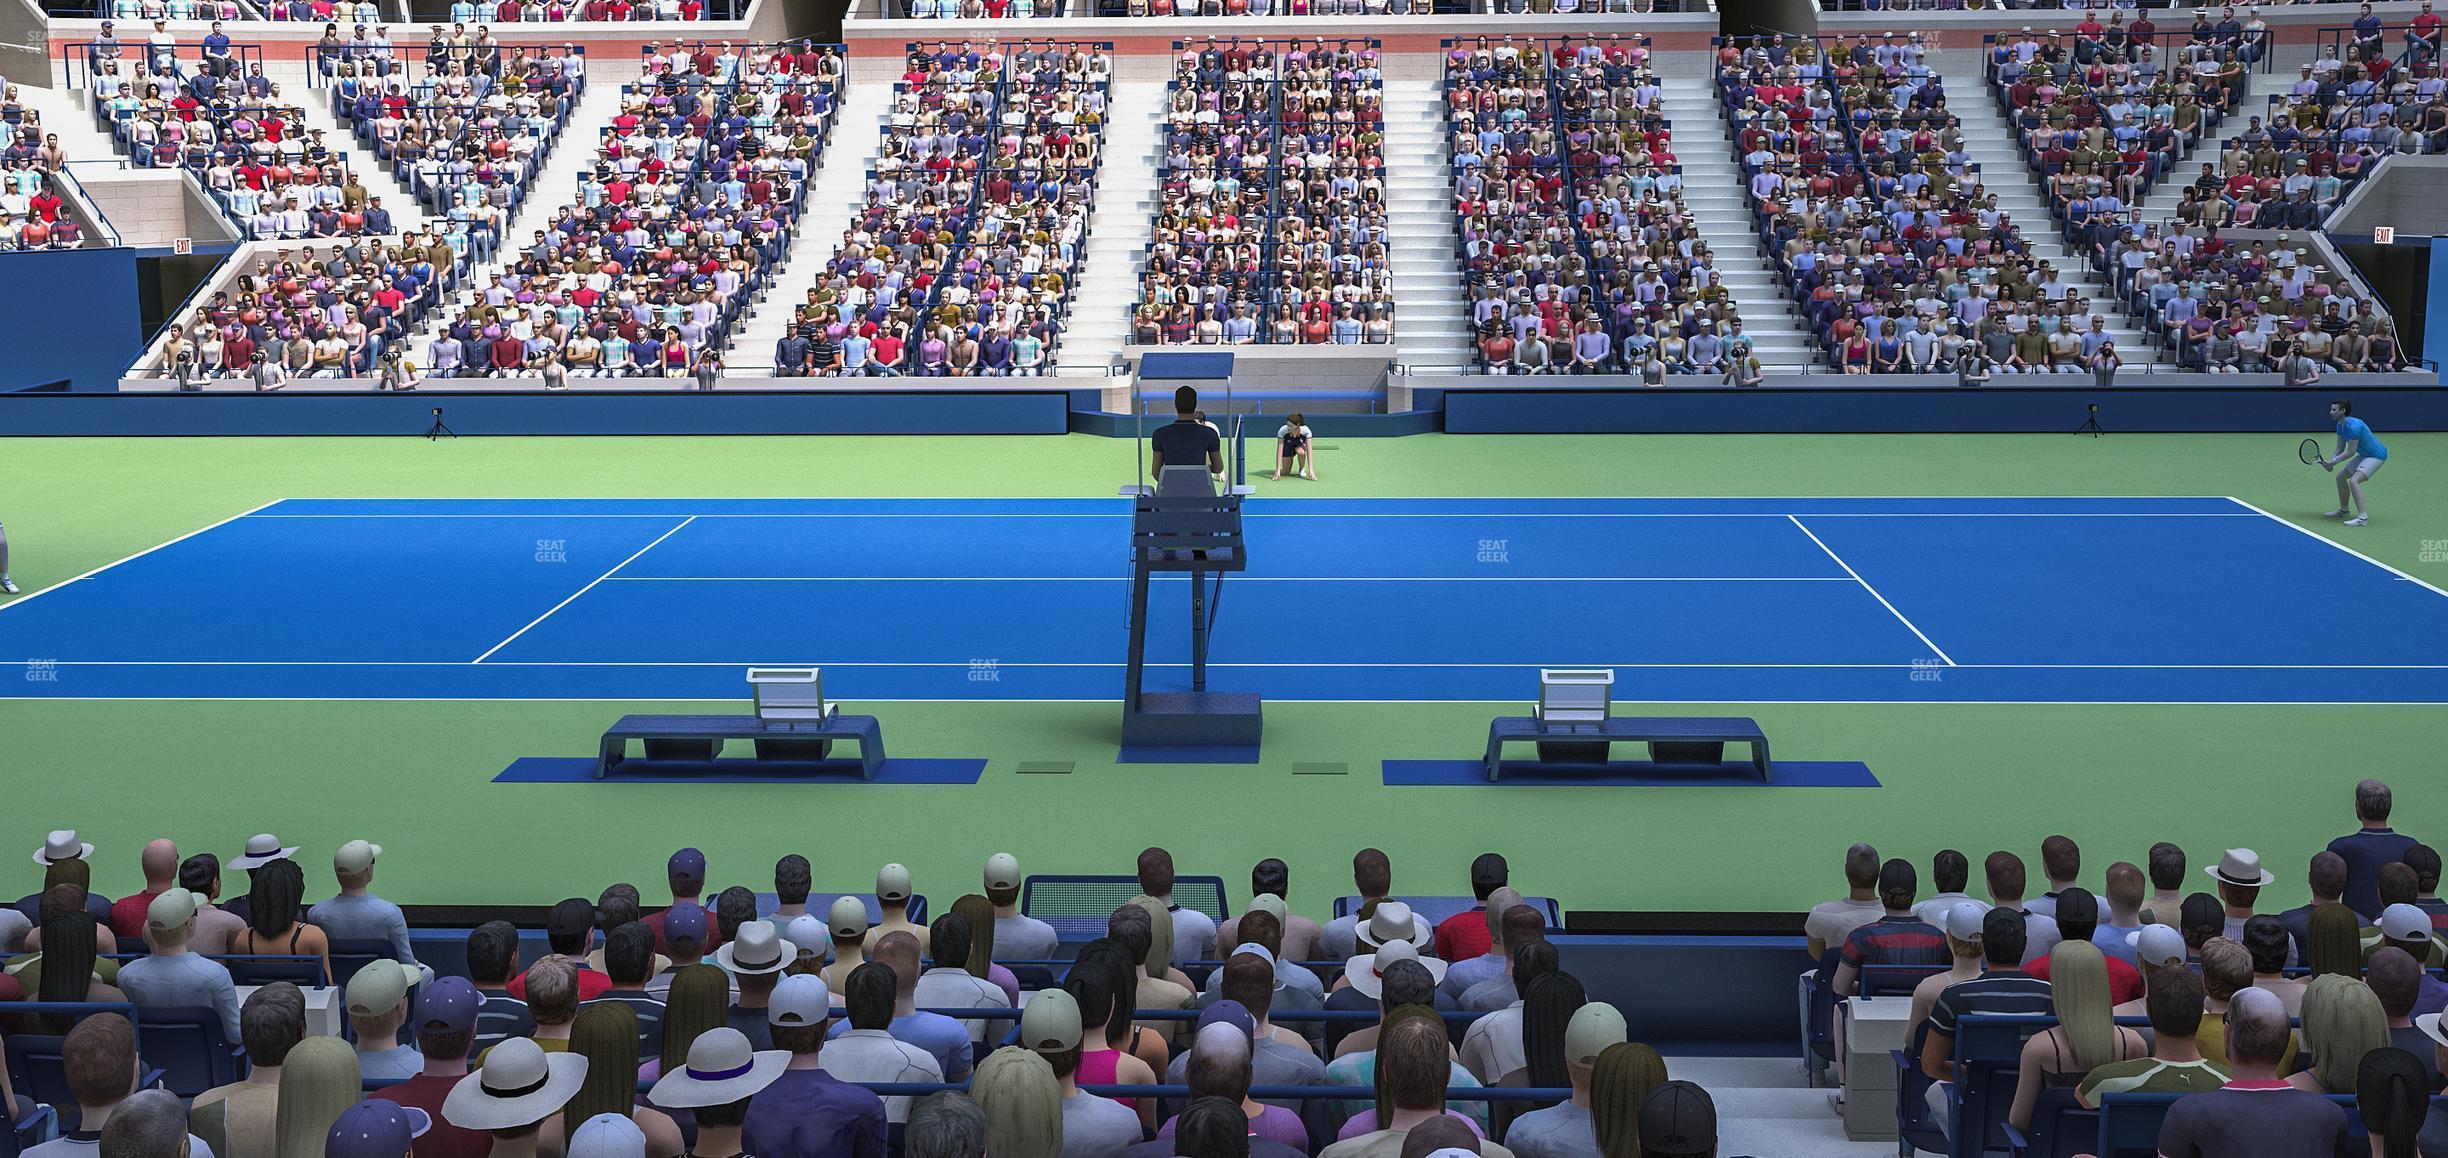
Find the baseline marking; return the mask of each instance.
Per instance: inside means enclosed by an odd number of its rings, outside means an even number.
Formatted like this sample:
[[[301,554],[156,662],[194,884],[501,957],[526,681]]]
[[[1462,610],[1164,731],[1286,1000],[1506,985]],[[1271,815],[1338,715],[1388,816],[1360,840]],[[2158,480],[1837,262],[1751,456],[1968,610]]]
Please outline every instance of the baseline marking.
[[[2253,513],[2381,569],[2402,580],[2415,583],[2435,594],[2448,597],[2448,591],[2434,584],[2337,541],[2265,510],[2249,502],[2229,496],[2229,500],[2247,508]]]
[[[172,539],[71,578],[13,599],[0,606],[0,612],[23,606],[37,598],[94,577],[104,572],[244,518],[259,517],[256,513],[288,500],[274,499],[248,510],[178,536]]]
[[[591,590],[620,570],[696,520],[696,516],[690,516],[661,535],[532,621],[468,663],[480,664],[537,625]]]
[[[1958,666],[1954,660],[1879,592],[1865,580],[1844,560],[1821,540],[1797,516],[1787,515],[1787,519],[1825,553],[1856,582],[1950,667]]]

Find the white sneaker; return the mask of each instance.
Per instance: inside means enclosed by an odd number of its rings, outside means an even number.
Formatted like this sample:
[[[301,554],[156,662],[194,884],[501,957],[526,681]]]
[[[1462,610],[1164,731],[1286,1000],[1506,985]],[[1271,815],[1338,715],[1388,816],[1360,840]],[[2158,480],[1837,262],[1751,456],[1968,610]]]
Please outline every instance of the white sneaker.
[[[13,579],[0,575],[0,593],[12,595],[18,594],[20,589]]]
[[[2343,508],[2327,511],[2321,517],[2335,519],[2343,519],[2348,517],[2351,512]]]
[[[2356,527],[2368,525],[2368,516],[2360,516],[2346,521],[2343,525]]]

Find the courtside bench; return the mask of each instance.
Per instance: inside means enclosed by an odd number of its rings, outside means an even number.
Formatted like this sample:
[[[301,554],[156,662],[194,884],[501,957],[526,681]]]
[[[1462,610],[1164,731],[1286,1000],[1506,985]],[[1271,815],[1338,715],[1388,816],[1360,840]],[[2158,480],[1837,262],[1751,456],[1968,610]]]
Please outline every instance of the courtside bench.
[[[835,714],[820,720],[767,721],[751,715],[627,715],[602,735],[596,778],[605,778],[628,759],[628,741],[639,740],[647,747],[646,758],[710,763],[720,756],[724,741],[745,739],[758,742],[760,760],[825,760],[832,741],[849,740],[859,743],[863,779],[875,780],[886,757],[879,724],[874,716]]]
[[[1763,783],[1771,782],[1772,767],[1768,743],[1756,720],[1740,717],[1612,717],[1597,721],[1565,723],[1528,716],[1498,717],[1491,724],[1484,761],[1488,780],[1501,780],[1504,743],[1529,742],[1552,746],[1600,748],[1615,742],[1639,742],[1652,744],[1653,766],[1666,768],[1689,763],[1718,764],[1718,759],[1659,758],[1654,745],[1746,743],[1750,749],[1750,765]],[[1607,761],[1600,752],[1595,760],[1550,763],[1548,767],[1562,770]]]

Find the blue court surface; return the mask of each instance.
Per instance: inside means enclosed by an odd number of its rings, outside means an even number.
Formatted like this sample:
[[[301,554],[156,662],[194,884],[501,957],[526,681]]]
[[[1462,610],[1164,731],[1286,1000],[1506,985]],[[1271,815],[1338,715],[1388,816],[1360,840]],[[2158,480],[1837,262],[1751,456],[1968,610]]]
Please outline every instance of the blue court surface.
[[[1254,500],[1247,509],[1252,570],[1224,581],[1210,686],[1288,700],[1527,700],[1542,666],[1613,667],[1623,701],[2448,702],[2448,594],[2230,498],[1886,498]],[[448,500],[292,499],[271,504],[0,609],[0,656],[26,657],[33,679],[0,681],[8,697],[744,699],[743,668],[758,664],[823,665],[829,694],[852,701],[1118,699],[1127,629],[1126,505],[1120,500]],[[1187,686],[1188,580],[1160,581],[1151,612],[1154,688]]]

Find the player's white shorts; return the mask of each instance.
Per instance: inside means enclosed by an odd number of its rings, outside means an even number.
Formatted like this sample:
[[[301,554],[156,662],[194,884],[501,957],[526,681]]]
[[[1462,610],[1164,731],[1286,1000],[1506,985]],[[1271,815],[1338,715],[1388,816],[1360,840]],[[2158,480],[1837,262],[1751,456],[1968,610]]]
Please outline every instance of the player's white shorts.
[[[2364,480],[2372,478],[2385,463],[2386,459],[2357,455],[2342,463],[2341,470],[2344,475]]]

